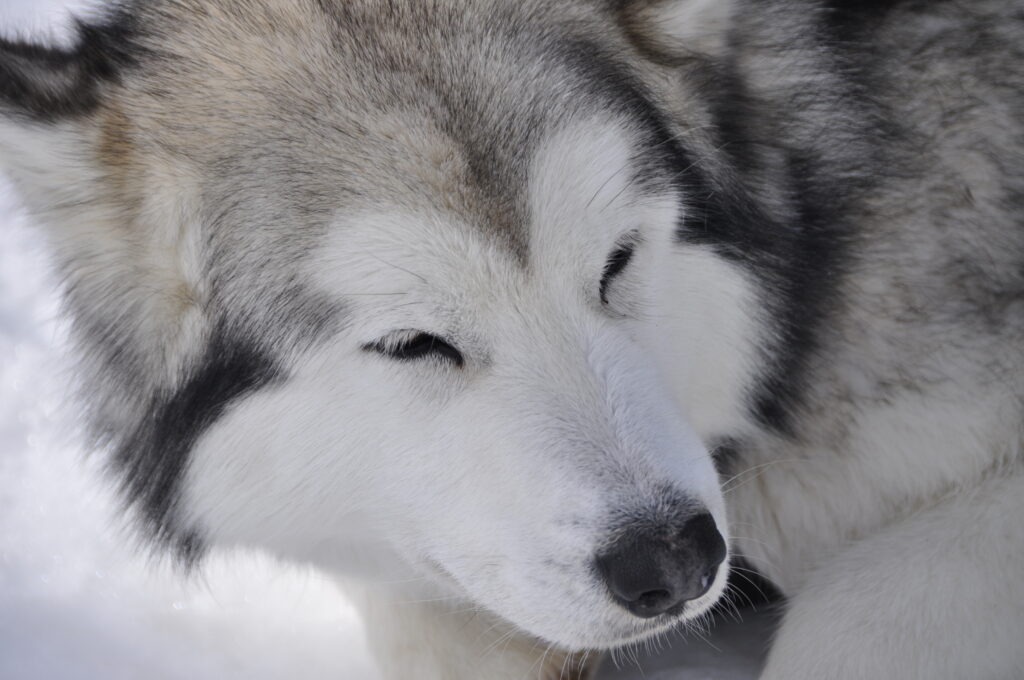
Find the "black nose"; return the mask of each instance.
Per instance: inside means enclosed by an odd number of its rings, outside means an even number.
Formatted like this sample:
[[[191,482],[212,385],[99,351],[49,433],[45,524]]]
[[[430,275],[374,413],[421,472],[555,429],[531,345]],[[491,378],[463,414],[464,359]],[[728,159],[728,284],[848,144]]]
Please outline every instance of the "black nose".
[[[667,612],[678,613],[684,603],[698,598],[707,592],[726,554],[726,545],[711,515],[706,513],[692,517],[680,526],[640,526],[628,529],[596,560],[597,566],[615,601],[637,617],[650,618]]]

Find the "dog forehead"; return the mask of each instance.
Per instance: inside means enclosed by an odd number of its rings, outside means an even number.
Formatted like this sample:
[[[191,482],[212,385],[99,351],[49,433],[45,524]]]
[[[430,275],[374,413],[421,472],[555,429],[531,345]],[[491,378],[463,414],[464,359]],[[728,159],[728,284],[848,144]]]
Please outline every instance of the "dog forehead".
[[[410,209],[454,212],[525,256],[529,247],[527,186],[532,160],[549,131],[582,112],[622,108],[621,94],[613,84],[630,78],[612,66],[599,41],[588,48],[544,26],[545,19],[593,24],[593,34],[604,36],[603,21],[593,9],[553,10],[545,3],[482,2],[480,7],[434,0],[423,5],[369,0],[332,4],[325,13],[262,0],[240,5],[222,0],[184,0],[144,5],[140,42],[153,56],[125,77],[104,127],[105,149],[126,149],[114,141],[130,138],[142,160],[155,148],[170,149],[193,165],[212,204],[252,205],[257,213],[236,221],[247,229],[266,221],[267,205],[294,223],[292,212],[319,222],[344,202],[353,212],[396,203]],[[110,160],[123,167],[124,157]]]
[[[405,250],[415,257],[452,260],[452,266],[466,271],[468,251],[494,262],[479,269],[494,272],[515,265],[528,270],[538,268],[557,248],[584,255],[594,246],[602,250],[644,211],[645,190],[637,179],[637,159],[643,150],[637,139],[642,135],[619,114],[572,116],[536,133],[535,141],[514,170],[506,169],[503,182],[487,186],[462,147],[435,130],[394,122],[388,134],[408,152],[392,165],[411,181],[391,192],[389,198],[378,193],[367,211],[355,220],[343,219],[338,228],[359,230],[367,252],[387,241],[389,251]],[[390,124],[383,119],[372,124],[377,129]],[[491,171],[501,173],[499,160]]]
[[[114,107],[119,113],[103,134],[132,140],[137,159],[153,157],[152,149],[170,149],[185,159],[202,186],[204,205],[215,206],[211,241],[228,265],[240,260],[233,234],[274,246],[261,252],[280,253],[288,268],[337,232],[342,270],[353,273],[377,267],[394,281],[400,271],[367,257],[365,267],[355,265],[357,249],[345,250],[346,232],[368,238],[367,252],[394,260],[448,259],[460,276],[474,269],[451,243],[473,242],[494,262],[479,271],[505,271],[509,254],[526,269],[555,252],[576,252],[592,241],[605,248],[604,238],[586,239],[586,226],[618,226],[628,221],[613,208],[628,204],[629,126],[614,123],[644,108],[631,74],[614,59],[615,50],[539,30],[535,14],[500,2],[487,4],[495,22],[482,22],[458,3],[438,2],[435,10],[370,2],[340,3],[329,13],[291,16],[298,9],[265,0],[253,0],[250,13],[222,0],[147,4],[145,25],[161,27],[140,37],[158,58],[126,76]],[[592,117],[595,111],[608,111],[605,120]],[[384,222],[366,216],[394,215]],[[104,147],[120,149],[129,145],[109,143]],[[194,82],[210,84],[199,93]],[[592,217],[581,227],[579,215]],[[460,238],[441,237],[453,230]]]
[[[639,152],[628,123],[617,117],[592,117],[568,122],[544,135],[533,153],[525,181],[526,208],[523,226],[528,253],[524,261],[516,244],[496,237],[493,229],[476,214],[459,211],[459,202],[436,198],[417,209],[408,209],[408,202],[401,200],[357,213],[339,211],[313,271],[335,294],[360,296],[403,295],[411,291],[433,291],[434,296],[457,297],[462,293],[472,293],[475,299],[515,297],[513,288],[525,291],[540,287],[579,286],[578,278],[598,279],[609,249],[623,232],[647,222],[674,223],[674,200],[645,194],[636,179],[635,158]],[[435,192],[462,191],[448,179],[432,187]]]
[[[620,116],[591,116],[564,124],[550,131],[538,146],[531,163],[528,181],[528,195],[531,241],[546,250],[556,246],[565,247],[573,245],[578,249],[591,242],[603,243],[607,233],[618,231],[624,212],[636,207],[639,197],[635,160],[640,150],[636,145],[636,134]]]
[[[354,214],[340,212],[315,257],[309,262],[310,272],[320,288],[334,297],[345,299],[354,307],[376,310],[401,309],[411,314],[418,314],[417,306],[425,304],[433,308],[464,307],[467,299],[473,299],[478,307],[487,307],[521,286],[526,271],[514,251],[456,214],[430,210],[410,211],[394,205]]]

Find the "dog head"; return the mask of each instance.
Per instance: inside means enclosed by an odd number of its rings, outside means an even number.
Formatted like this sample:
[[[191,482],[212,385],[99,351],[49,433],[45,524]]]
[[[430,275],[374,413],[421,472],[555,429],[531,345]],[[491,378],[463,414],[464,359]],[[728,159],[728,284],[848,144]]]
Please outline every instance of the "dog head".
[[[738,420],[746,367],[750,296],[743,276],[716,253],[679,237],[702,218],[693,207],[714,142],[698,130],[706,111],[666,94],[673,75],[633,45],[638,22],[653,9],[628,15],[596,3],[300,2],[179,1],[125,4],[101,22],[81,25],[78,46],[68,50],[0,42],[0,156],[53,243],[81,356],[83,383],[95,436],[110,451],[112,471],[150,536],[194,559],[209,545],[250,545],[328,568],[389,574],[400,568],[497,613],[530,633],[568,648],[605,647],[644,637],[704,612],[723,591],[727,568],[725,507],[704,437]]]

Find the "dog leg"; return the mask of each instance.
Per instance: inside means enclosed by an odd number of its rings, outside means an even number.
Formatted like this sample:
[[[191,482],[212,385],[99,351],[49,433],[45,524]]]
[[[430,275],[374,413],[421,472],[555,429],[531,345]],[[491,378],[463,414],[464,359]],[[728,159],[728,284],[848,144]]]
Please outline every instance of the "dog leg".
[[[813,573],[804,588],[793,597],[761,680],[871,679],[918,680],[1005,680],[1024,677],[1024,476],[990,479],[973,488],[960,489],[942,501],[848,547]]]
[[[586,680],[591,677],[601,654],[569,654],[528,636],[501,620],[462,601],[438,599],[429,595],[418,597],[407,591],[393,591],[384,587],[345,587],[362,612],[369,644],[385,680]]]

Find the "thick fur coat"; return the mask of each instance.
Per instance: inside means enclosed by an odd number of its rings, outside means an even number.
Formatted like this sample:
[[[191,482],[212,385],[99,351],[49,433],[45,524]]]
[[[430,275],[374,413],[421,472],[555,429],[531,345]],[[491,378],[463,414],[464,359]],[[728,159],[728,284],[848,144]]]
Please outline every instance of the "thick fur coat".
[[[1013,1],[643,0],[541,2],[352,0],[139,0],[82,25],[72,50],[0,40],[0,158],[52,243],[81,360],[81,387],[92,433],[145,537],[194,566],[211,546],[250,545],[336,572],[362,604],[371,638],[387,677],[512,679],[585,675],[596,651],[639,640],[702,617],[725,590],[730,568],[741,562],[765,575],[787,595],[787,612],[762,678],[1014,678],[1024,676],[1024,529],[1024,412],[1024,12]],[[635,588],[628,571],[671,581]]]

